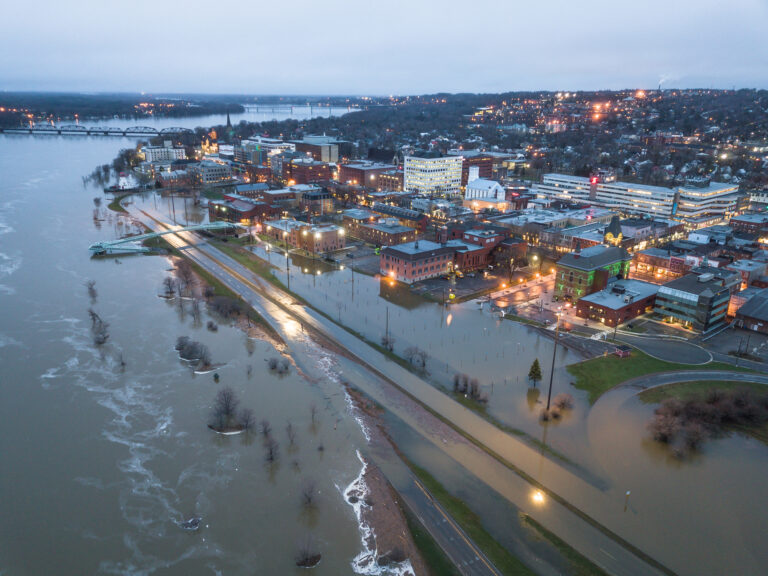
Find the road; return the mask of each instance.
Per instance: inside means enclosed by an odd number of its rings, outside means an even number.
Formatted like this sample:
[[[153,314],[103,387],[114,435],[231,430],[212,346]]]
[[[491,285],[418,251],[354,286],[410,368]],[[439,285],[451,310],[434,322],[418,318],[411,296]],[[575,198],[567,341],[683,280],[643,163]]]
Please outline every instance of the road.
[[[643,527],[634,527],[628,531],[621,523],[621,494],[599,489],[514,437],[500,430],[315,311],[297,303],[293,297],[277,289],[240,264],[191,233],[166,235],[169,242],[240,295],[277,330],[289,345],[305,325],[310,327],[357,359],[365,376],[357,382],[364,391],[453,458],[489,486],[570,544],[577,550],[610,573],[620,575],[643,575],[663,573],[659,565],[653,565],[626,541],[643,535],[648,539],[641,544],[646,547],[654,541]],[[413,413],[392,402],[382,388],[395,386],[440,416],[443,421],[470,438],[485,451],[446,444],[444,439],[435,437]],[[143,212],[131,206],[130,213],[153,229],[161,227],[155,219],[170,227],[163,216],[151,210]],[[531,496],[539,484],[547,497],[544,501],[531,505]],[[579,502],[579,509],[572,506],[568,502]],[[626,533],[621,536],[614,536],[619,529]],[[610,526],[608,531],[600,526]]]

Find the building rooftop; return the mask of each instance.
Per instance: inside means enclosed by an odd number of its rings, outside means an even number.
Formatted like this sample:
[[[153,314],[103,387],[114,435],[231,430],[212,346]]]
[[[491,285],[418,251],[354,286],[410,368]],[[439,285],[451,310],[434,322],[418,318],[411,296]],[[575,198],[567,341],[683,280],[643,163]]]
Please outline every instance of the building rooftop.
[[[741,259],[743,260],[737,260],[727,265],[726,268],[736,271],[750,272],[760,270],[766,270],[766,262],[755,261],[751,260]]]
[[[746,303],[741,306],[736,313],[737,315],[764,321],[768,322],[768,289],[763,289],[748,299]]]
[[[568,253],[557,262],[558,266],[565,266],[582,270],[596,270],[604,267],[619,261],[631,260],[631,258],[626,250],[620,247],[607,246],[600,244],[601,245],[592,246],[583,250],[579,253],[575,252]]]
[[[438,253],[451,252],[455,251],[455,246],[445,245],[430,241],[424,240],[417,240],[419,241],[405,243],[394,246],[390,246],[382,248],[382,252],[394,252],[406,256],[425,256]]]
[[[600,306],[606,308],[617,310],[629,305],[633,302],[641,300],[656,294],[660,287],[657,285],[633,279],[631,280],[622,279],[612,283],[605,289],[588,295],[581,298],[579,302],[589,302]]]
[[[235,190],[238,194],[245,192],[262,192],[269,189],[269,185],[265,183],[251,183],[247,184],[241,184],[235,186]]]
[[[467,185],[467,189],[479,190],[483,190],[487,191],[501,185],[497,182],[489,179],[478,178],[468,182]]]
[[[371,211],[359,208],[355,208],[351,209],[347,209],[342,212],[343,217],[346,217],[355,220],[369,220],[375,217]]]
[[[735,220],[741,222],[756,224],[764,224],[768,223],[768,212],[762,212],[760,213],[743,214],[738,216],[734,216],[731,220]]]
[[[662,294],[689,300],[697,301],[699,295],[712,296],[728,288],[723,286],[722,279],[708,273],[703,275],[693,274],[688,274],[665,284],[659,288],[658,294]]]
[[[358,162],[340,165],[340,167],[350,168],[362,170],[383,170],[395,170],[396,168],[394,165],[385,163],[366,161],[362,162]]]

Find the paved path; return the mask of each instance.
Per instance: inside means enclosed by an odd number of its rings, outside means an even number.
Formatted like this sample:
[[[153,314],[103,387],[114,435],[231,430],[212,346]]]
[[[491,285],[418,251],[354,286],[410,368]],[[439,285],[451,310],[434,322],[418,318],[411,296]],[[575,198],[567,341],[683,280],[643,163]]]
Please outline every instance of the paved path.
[[[289,344],[303,326],[310,326],[357,358],[370,373],[364,390],[491,487],[611,574],[644,575],[661,573],[619,540],[587,521],[585,516],[566,506],[562,502],[574,502],[600,525],[616,527],[621,524],[621,494],[602,490],[590,484],[511,435],[504,433],[481,417],[461,405],[315,311],[297,303],[293,297],[277,289],[237,262],[190,233],[165,236],[171,243],[239,294],[273,325]],[[467,446],[445,445],[445,441],[430,434],[410,411],[388,404],[389,400],[380,389],[387,381],[415,398],[489,451],[485,452]],[[623,537],[634,540],[644,535],[643,548],[651,545],[654,539],[642,527]],[[543,482],[544,500],[531,505],[531,495],[536,491],[530,481]],[[132,209],[131,213],[152,227],[157,229],[158,223],[149,221],[148,214]],[[150,217],[164,220],[162,215],[152,212]]]

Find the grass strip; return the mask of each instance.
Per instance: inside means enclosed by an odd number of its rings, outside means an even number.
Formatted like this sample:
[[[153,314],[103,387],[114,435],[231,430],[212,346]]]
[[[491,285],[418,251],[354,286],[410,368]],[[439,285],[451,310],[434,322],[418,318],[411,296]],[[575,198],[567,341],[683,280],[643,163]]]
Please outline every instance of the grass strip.
[[[568,372],[575,377],[574,387],[588,392],[590,404],[594,404],[601,395],[615,386],[633,378],[655,373],[679,371],[705,370],[710,371],[722,370],[727,371],[752,372],[751,370],[721,362],[711,362],[705,365],[697,365],[674,363],[661,360],[648,355],[637,349],[633,349],[630,358],[620,358],[614,355],[603,356],[567,366]]]
[[[406,506],[402,506],[409,531],[420,554],[426,565],[430,576],[462,576],[457,568],[444,552],[411,510]]]
[[[545,528],[539,523],[526,514],[521,514],[520,517],[522,525],[526,525],[536,531],[540,537],[552,544],[560,553],[570,566],[569,574],[573,576],[610,576],[606,572],[553,533]]]
[[[532,576],[537,574],[524,564],[491,536],[483,526],[479,516],[475,513],[460,499],[448,492],[429,472],[406,459],[406,463],[430,493],[460,526],[471,540],[475,543],[502,574],[513,576],[523,575]]]
[[[637,397],[645,404],[656,404],[672,398],[681,400],[698,399],[704,399],[709,392],[715,389],[722,390],[729,390],[743,388],[748,388],[760,394],[768,395],[768,385],[754,382],[724,381],[692,381],[686,382],[674,383],[656,387],[640,392]]]
[[[114,197],[112,201],[107,205],[107,208],[115,212],[122,213],[127,213],[127,210],[122,206],[121,201],[126,197],[131,194],[121,194],[121,195]]]

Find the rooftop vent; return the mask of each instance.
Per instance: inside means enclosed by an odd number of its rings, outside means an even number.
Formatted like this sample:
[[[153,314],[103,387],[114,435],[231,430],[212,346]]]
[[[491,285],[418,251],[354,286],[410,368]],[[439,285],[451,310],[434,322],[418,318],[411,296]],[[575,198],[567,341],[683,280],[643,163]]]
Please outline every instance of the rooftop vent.
[[[710,281],[714,278],[714,274],[712,273],[703,273],[705,274],[701,274],[698,278],[698,282],[704,283]]]

